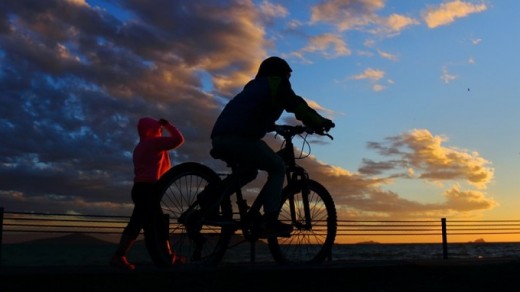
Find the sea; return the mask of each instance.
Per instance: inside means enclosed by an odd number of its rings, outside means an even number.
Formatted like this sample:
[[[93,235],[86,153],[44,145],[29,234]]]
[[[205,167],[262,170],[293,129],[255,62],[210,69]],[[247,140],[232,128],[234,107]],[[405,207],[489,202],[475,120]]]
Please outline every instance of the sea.
[[[447,245],[445,253],[443,249],[443,245],[439,243],[381,244],[353,244],[337,245],[333,247],[332,256],[332,260],[364,260],[368,259],[375,260],[403,260],[426,259],[442,259],[446,257],[454,259],[471,259],[494,258],[509,258],[520,257],[520,243],[485,243],[452,243]]]
[[[365,244],[338,244],[334,245],[329,260],[336,261],[363,260],[417,260],[440,259],[481,259],[504,258],[520,258],[520,243],[492,243],[483,242],[479,243],[454,243],[448,244],[445,251],[441,243],[417,243],[395,244],[381,244],[377,243]],[[236,250],[229,250],[226,255],[226,260],[231,262],[242,261],[250,256],[250,251],[245,246]],[[257,246],[255,253],[255,261],[273,261],[267,247]]]
[[[329,260],[334,261],[383,260],[409,260],[462,259],[475,259],[520,258],[520,242],[495,243],[485,242],[449,243],[444,254],[442,243],[415,243],[393,244],[370,243],[348,244],[334,244]],[[0,266],[5,265],[9,266],[56,265],[106,265],[108,260],[112,255],[117,245],[113,243],[98,241],[93,241],[87,237],[81,237],[74,240],[38,241],[14,244],[2,244],[0,252]],[[248,242],[227,250],[223,261],[232,263],[249,261],[253,259],[257,262],[274,262],[266,244],[257,244],[254,250],[254,257],[251,257],[251,247]],[[143,242],[137,242],[127,256],[136,263],[149,263],[150,259]]]

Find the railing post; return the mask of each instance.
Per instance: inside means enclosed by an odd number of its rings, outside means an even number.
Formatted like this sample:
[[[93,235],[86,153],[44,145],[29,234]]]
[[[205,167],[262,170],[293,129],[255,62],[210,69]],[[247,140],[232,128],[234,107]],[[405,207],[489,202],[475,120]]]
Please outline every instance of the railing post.
[[[446,218],[442,218],[441,220],[442,230],[442,241],[443,255],[443,259],[448,259],[448,255],[447,238],[447,233],[446,222]]]
[[[0,207],[0,262],[2,258],[2,246],[3,240],[2,242],[3,234],[3,224],[4,212],[4,208],[2,207]]]

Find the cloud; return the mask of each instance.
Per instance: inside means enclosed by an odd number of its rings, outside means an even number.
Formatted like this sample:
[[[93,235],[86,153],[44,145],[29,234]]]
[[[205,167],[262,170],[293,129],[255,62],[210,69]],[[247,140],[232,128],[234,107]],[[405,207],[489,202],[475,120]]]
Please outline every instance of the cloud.
[[[310,37],[307,45],[299,51],[291,53],[302,58],[305,53],[319,53],[323,56],[327,58],[334,58],[342,56],[346,56],[351,55],[351,51],[341,37],[335,35],[329,34],[326,34],[317,36]]]
[[[313,7],[311,11],[311,23],[325,22],[333,24],[341,32],[349,30],[361,30],[376,34],[389,36],[397,34],[404,29],[412,25],[420,23],[413,18],[397,14],[392,14],[387,17],[378,15],[377,12],[385,6],[385,0],[363,1],[348,1],[334,0],[324,2]]]
[[[85,1],[27,0],[2,3],[0,31],[0,134],[5,137],[0,145],[0,189],[2,193],[2,204],[7,207],[16,198],[5,194],[19,193],[23,195],[26,205],[44,210],[61,208],[65,210],[80,209],[76,202],[107,202],[128,203],[132,177],[131,152],[137,140],[136,123],[141,116],[163,117],[172,120],[184,134],[187,141],[182,147],[171,154],[173,162],[189,160],[206,161],[209,165],[216,164],[209,156],[209,132],[221,105],[221,100],[229,97],[254,75],[270,44],[265,38],[262,21],[263,16],[251,3],[242,1],[214,2],[155,1],[157,9],[150,9],[150,5],[141,1],[122,1],[118,10],[133,16],[126,20],[103,9],[84,5]],[[200,72],[206,73],[212,92],[205,91]],[[272,6],[276,16],[281,13],[278,6]]]
[[[153,7],[146,1],[132,0],[111,2],[117,9],[108,11],[98,7],[88,6],[85,1],[42,0],[2,1],[0,16],[0,134],[3,138],[0,144],[0,201],[8,210],[58,213],[128,215],[131,210],[130,190],[133,178],[131,156],[137,140],[136,122],[142,116],[170,119],[186,136],[185,145],[170,154],[174,164],[184,161],[198,161],[221,170],[224,164],[209,157],[209,133],[222,105],[254,75],[260,62],[274,45],[266,36],[267,22],[288,16],[286,9],[280,5],[264,1],[258,8],[248,1],[155,1]],[[439,215],[450,202],[454,210],[470,211],[493,207],[483,190],[492,178],[493,172],[479,155],[433,143],[445,156],[446,165],[432,163],[443,159],[428,160],[417,133],[393,137],[385,143],[371,143],[372,148],[397,157],[383,161],[365,159],[357,173],[318,161],[312,156],[302,162],[313,178],[325,185],[333,195],[341,215],[352,214],[367,218],[376,217]],[[386,3],[382,1],[333,1],[316,6],[312,16],[313,20],[334,23],[340,29],[378,30],[387,26],[386,32],[401,30],[413,23],[401,16],[379,17],[376,13]],[[430,181],[462,181],[481,188],[478,192],[453,188],[445,192],[446,204],[425,204],[406,199],[390,189],[395,180],[412,178]],[[346,42],[336,33],[323,33],[309,39],[301,53],[320,53],[328,57],[351,55],[351,51]],[[385,76],[385,71],[369,68],[352,79],[380,82]],[[328,117],[337,113],[309,99],[309,103]],[[380,51],[380,57],[391,59],[393,55]],[[423,141],[437,141],[430,133]],[[329,142],[313,138],[311,142],[325,144]],[[375,90],[383,89],[383,85],[373,84]],[[465,199],[471,207],[459,206]],[[259,190],[257,184],[249,190]]]
[[[447,139],[440,136],[433,136],[427,129],[418,129],[402,135],[387,138],[387,143],[369,143],[370,148],[378,151],[381,155],[391,157],[398,157],[382,164],[373,162],[367,163],[360,169],[361,172],[369,174],[382,173],[382,170],[390,170],[393,164],[394,169],[403,168],[412,168],[414,172],[419,178],[434,181],[456,181],[461,180],[479,188],[484,188],[492,181],[494,174],[494,170],[489,166],[490,162],[483,158],[476,152],[472,152],[455,148],[443,146],[442,144]],[[385,169],[381,169],[381,165],[385,165]]]
[[[454,80],[458,78],[458,76],[456,75],[454,75],[448,72],[448,69],[445,67],[443,67],[442,74],[440,78],[445,84],[449,84],[450,83]]]
[[[479,13],[485,11],[488,7],[484,4],[474,4],[467,2],[458,0],[444,3],[443,2],[440,6],[427,9],[423,14],[423,18],[429,28],[435,28],[440,26],[447,25],[453,22],[458,18],[462,18],[474,13]]]
[[[358,80],[362,80],[366,79],[370,80],[373,84],[372,85],[372,90],[376,92],[382,91],[387,87],[381,84],[375,82],[377,82],[385,76],[385,72],[378,69],[368,68],[366,69],[365,69],[363,73],[356,75],[350,77],[350,79]],[[388,84],[393,84],[393,80],[388,80]]]
[[[386,87],[380,84],[375,84],[372,86],[372,90],[378,92],[384,90]]]
[[[485,210],[493,208],[498,205],[493,199],[486,198],[485,194],[479,191],[461,191],[459,185],[454,185],[451,189],[447,190],[444,195],[447,199],[446,206],[451,209],[456,211],[467,212],[477,210]]]
[[[274,4],[268,1],[263,0],[259,6],[259,8],[262,14],[268,16],[272,18],[279,17],[285,17],[289,14],[287,10],[284,6],[278,4]]]
[[[355,218],[361,220],[416,219],[437,219],[444,216],[458,217],[494,208],[499,204],[485,193],[485,188],[493,180],[494,170],[490,167],[490,163],[477,153],[443,145],[448,140],[440,136],[433,136],[429,131],[422,129],[387,138],[382,142],[370,142],[367,146],[381,156],[381,160],[377,160],[365,158],[357,173],[340,167],[321,162],[311,155],[297,163],[309,171],[310,178],[323,184],[334,198],[339,218]],[[391,189],[401,179],[409,183],[413,181],[435,183],[436,197],[430,202],[411,200]],[[280,146],[281,140],[268,140],[274,149]],[[322,143],[318,141],[311,141],[311,148],[313,143]],[[295,144],[297,150],[302,148]]]
[[[363,73],[353,76],[350,78],[357,80],[368,79],[373,81],[377,81],[384,77],[385,73],[384,71],[378,69],[368,68],[366,69],[365,69]]]
[[[398,32],[411,25],[415,25],[419,23],[418,21],[412,18],[397,14],[393,14],[384,20],[384,22],[386,27],[391,31],[393,31]]]
[[[475,190],[462,190],[457,184],[438,193],[438,199],[433,202],[420,202],[408,199],[391,190],[395,179],[411,179],[414,172],[407,168],[404,162],[398,160],[383,162],[377,162],[366,160],[364,162],[366,168],[358,173],[353,173],[347,170],[330,165],[324,164],[311,157],[299,163],[308,169],[311,178],[325,185],[333,197],[335,202],[339,218],[353,218],[361,220],[400,220],[435,219],[449,215],[453,217],[464,216],[468,213],[492,209],[498,205],[493,199],[487,197],[484,192]],[[394,174],[386,176],[379,175],[388,171],[403,172],[402,176]]]
[[[394,55],[387,52],[385,52],[381,50],[378,49],[377,52],[378,50],[379,55],[383,58],[393,61],[396,61],[397,60],[397,56]]]
[[[482,41],[482,39],[480,38],[473,38],[475,39],[471,39],[471,43],[474,45],[479,45]]]

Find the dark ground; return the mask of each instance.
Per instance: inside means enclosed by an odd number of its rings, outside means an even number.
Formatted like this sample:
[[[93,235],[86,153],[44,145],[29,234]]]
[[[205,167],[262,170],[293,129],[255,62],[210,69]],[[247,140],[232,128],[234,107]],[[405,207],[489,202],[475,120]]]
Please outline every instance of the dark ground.
[[[163,271],[150,265],[141,266],[134,271],[122,271],[108,266],[59,266],[41,267],[0,266],[0,291],[179,291],[287,291],[448,291],[520,291],[520,263],[519,259],[499,259],[392,261],[333,261],[314,266],[282,266],[272,263],[257,263],[223,264],[214,268],[205,268],[189,265],[180,265]]]

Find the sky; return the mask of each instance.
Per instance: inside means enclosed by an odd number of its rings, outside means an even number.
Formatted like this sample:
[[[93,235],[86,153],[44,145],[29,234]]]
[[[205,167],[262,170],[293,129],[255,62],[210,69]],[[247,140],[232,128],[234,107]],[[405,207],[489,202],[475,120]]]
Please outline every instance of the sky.
[[[222,107],[254,76],[261,61],[269,56],[280,56],[288,61],[293,70],[291,81],[293,89],[324,116],[333,120],[337,126],[329,132],[335,139],[312,137],[310,157],[299,162],[309,170],[311,178],[323,184],[333,196],[341,220],[517,220],[520,206],[520,142],[516,136],[519,132],[520,84],[518,77],[520,41],[517,37],[519,1],[467,0],[396,1],[386,0],[277,1],[73,0],[0,0],[0,205],[7,211],[113,215],[130,215],[133,206],[130,197],[133,176],[132,151],[138,140],[136,125],[138,119],[145,116],[168,119],[182,131],[186,140],[185,145],[170,153],[173,164],[196,160],[224,172],[224,164],[209,157],[211,128]],[[273,148],[280,147],[281,141],[270,134],[265,138]],[[278,123],[298,123],[288,113]]]

